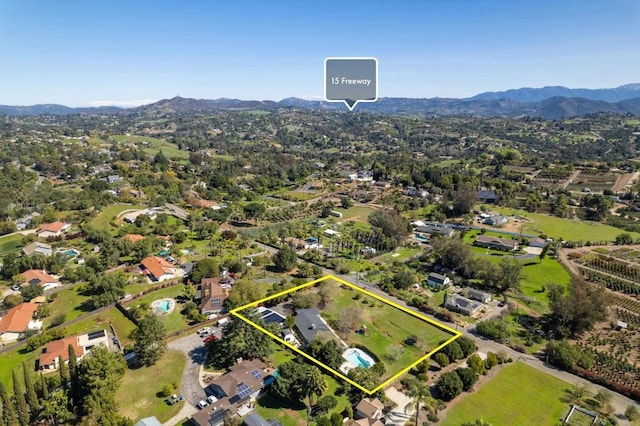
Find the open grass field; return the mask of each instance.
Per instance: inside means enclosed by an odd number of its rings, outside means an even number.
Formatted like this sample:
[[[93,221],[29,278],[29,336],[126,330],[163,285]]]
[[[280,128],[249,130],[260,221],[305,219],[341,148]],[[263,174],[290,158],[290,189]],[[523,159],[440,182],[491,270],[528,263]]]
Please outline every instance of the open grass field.
[[[156,138],[145,136],[136,136],[114,135],[110,137],[116,141],[122,143],[134,143],[141,147],[147,154],[154,155],[161,151],[162,151],[165,156],[170,159],[188,159],[189,153],[186,151],[179,150],[177,145],[168,142],[163,139]]]
[[[183,289],[183,285],[177,285],[154,291],[138,299],[126,304],[126,306],[136,306],[143,303],[151,304],[155,300],[166,298],[174,298],[182,293]],[[182,305],[176,303],[176,307],[173,312],[167,315],[161,315],[160,318],[165,326],[167,333],[175,332],[187,327],[187,324],[180,312],[182,308]]]
[[[86,313],[91,311],[93,307],[90,300],[90,297],[82,294],[78,291],[79,286],[75,286],[59,291],[56,297],[50,304],[51,313],[44,321],[45,328],[49,326],[52,320],[63,313],[65,316],[65,321],[70,321]]]
[[[561,399],[569,385],[562,381],[519,362],[516,362],[503,368],[496,376],[486,383],[476,392],[465,396],[463,400],[452,408],[447,417],[441,424],[445,426],[458,426],[466,422],[473,422],[479,418],[494,425],[549,426],[555,425],[566,416],[570,408],[568,403],[564,403]]]
[[[0,381],[11,394],[13,388],[12,379],[12,370],[16,369],[20,378],[22,378],[22,363],[26,361],[27,365],[33,369],[36,367],[36,362],[40,356],[41,350],[36,350],[28,353],[24,348],[13,350],[0,355],[1,368],[0,366]]]
[[[110,324],[112,324],[122,345],[132,344],[133,342],[129,337],[131,333],[135,328],[135,325],[116,308],[114,307],[105,311],[90,316],[74,324],[67,326],[63,326],[68,330],[67,335],[81,334],[100,329],[108,329]]]
[[[625,231],[608,225],[596,222],[565,219],[538,213],[532,213],[517,209],[507,208],[496,206],[491,206],[491,211],[496,211],[504,215],[516,215],[524,217],[528,219],[524,224],[522,233],[535,235],[544,234],[551,238],[568,240],[571,241],[586,240],[597,241],[604,240],[613,241],[615,237]],[[636,233],[632,232],[633,239],[640,238],[640,233]]]
[[[106,207],[94,218],[91,220],[91,224],[98,229],[109,229],[109,222],[113,219],[119,214],[127,210],[139,210],[144,208],[144,206],[137,205],[121,204],[114,204]]]
[[[0,237],[0,256],[3,256],[8,253],[13,252],[19,249],[25,245],[22,242],[23,235],[18,234],[12,235],[7,235]]]
[[[292,201],[307,201],[320,196],[324,194],[320,191],[310,191],[292,190],[288,191],[278,194],[282,199]]]
[[[135,421],[145,417],[156,416],[160,422],[165,422],[179,412],[185,402],[183,402],[170,406],[165,403],[164,398],[161,394],[163,386],[170,383],[180,385],[182,373],[186,362],[186,357],[182,352],[169,350],[154,366],[134,369],[127,369],[116,395],[116,400],[119,406],[119,413]]]
[[[375,210],[371,207],[359,206],[355,206],[348,209],[338,208],[334,209],[343,214],[342,218],[338,218],[338,220],[345,221],[351,220],[359,222],[367,222],[368,217],[370,213],[371,213]]]
[[[545,258],[542,262],[538,263],[538,259],[525,262],[522,273],[523,278],[520,284],[522,293],[528,297],[532,297],[542,302],[546,305],[549,301],[547,291],[541,291],[544,286],[548,291],[548,284],[553,283],[568,287],[571,277],[569,273],[557,260],[550,258]]]
[[[339,333],[339,336],[351,346],[359,344],[369,349],[375,355],[385,363],[386,371],[384,378],[393,376],[435,348],[443,341],[449,339],[452,335],[436,326],[365,294],[350,288],[346,288],[333,281],[326,281],[326,285],[331,286],[332,301],[321,313],[330,325],[336,321],[340,311],[348,307],[357,307],[360,311],[362,324],[367,326],[367,334],[357,334],[354,330],[347,335]],[[418,336],[418,341],[416,345],[406,345],[405,340],[412,335]],[[399,351],[394,358],[387,357],[387,354],[395,350]]]

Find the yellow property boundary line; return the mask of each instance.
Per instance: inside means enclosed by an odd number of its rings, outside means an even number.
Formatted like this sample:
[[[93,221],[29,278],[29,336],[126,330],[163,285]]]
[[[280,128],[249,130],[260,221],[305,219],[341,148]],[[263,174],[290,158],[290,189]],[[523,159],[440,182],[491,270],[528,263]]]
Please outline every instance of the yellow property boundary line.
[[[337,376],[359,389],[369,394],[372,394],[382,389],[399,377],[407,372],[420,363],[427,359],[447,345],[462,335],[462,333],[399,305],[393,302],[359,287],[351,283],[331,275],[328,275],[323,277],[250,303],[234,309],[230,311],[231,314],[256,328],[273,339]],[[291,344],[240,314],[240,311],[248,308],[255,307],[265,302],[314,285],[329,279],[331,279],[403,311],[441,329],[453,334],[451,338],[437,347],[373,389],[368,389],[355,382],[340,372],[328,366]]]

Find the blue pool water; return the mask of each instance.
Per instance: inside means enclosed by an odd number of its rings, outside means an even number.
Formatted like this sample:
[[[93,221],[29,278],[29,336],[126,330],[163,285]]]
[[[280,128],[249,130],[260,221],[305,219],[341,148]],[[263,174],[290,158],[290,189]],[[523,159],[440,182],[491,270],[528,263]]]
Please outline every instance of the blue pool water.
[[[156,309],[160,312],[168,312],[170,309],[170,301],[166,300],[162,300],[156,304]]]
[[[358,352],[354,351],[353,351],[346,355],[347,360],[349,361],[358,367],[361,367],[367,369],[371,367],[371,363],[362,357]]]
[[[70,256],[77,256],[77,251],[72,249],[68,249],[64,251],[63,250],[63,254]]]
[[[429,241],[429,239],[425,237],[420,235],[421,234],[416,234],[415,233],[414,238],[422,241]]]

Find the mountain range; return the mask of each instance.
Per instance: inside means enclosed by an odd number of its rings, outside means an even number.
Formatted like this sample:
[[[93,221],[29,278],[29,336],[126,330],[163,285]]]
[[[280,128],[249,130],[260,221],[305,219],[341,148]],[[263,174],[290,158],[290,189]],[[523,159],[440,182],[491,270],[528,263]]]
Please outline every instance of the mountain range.
[[[383,113],[428,115],[432,116],[465,115],[484,117],[514,117],[525,116],[549,119],[559,119],[602,112],[627,113],[640,116],[640,82],[607,89],[572,89],[561,86],[551,86],[540,88],[523,88],[497,92],[484,92],[469,98],[380,98],[377,102],[357,104],[356,111],[365,111]],[[0,105],[0,113],[11,116],[49,114],[59,115],[76,114],[125,114],[158,115],[173,113],[182,114],[205,113],[223,110],[241,110],[254,109],[273,110],[279,108],[297,108],[331,110],[346,110],[344,103],[333,103],[295,98],[287,98],[277,102],[268,100],[262,101],[223,98],[212,100],[175,97],[134,108],[122,108],[110,106],[74,108],[55,104],[44,104],[29,106],[10,106]]]

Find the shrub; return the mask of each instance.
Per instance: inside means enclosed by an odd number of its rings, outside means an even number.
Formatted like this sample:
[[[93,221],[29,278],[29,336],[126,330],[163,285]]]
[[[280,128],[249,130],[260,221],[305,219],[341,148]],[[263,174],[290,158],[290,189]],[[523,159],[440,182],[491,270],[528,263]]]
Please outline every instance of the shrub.
[[[170,384],[166,384],[162,389],[162,392],[163,396],[168,397],[174,394],[175,392],[175,388],[173,384],[169,383]]]

